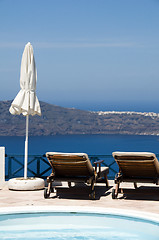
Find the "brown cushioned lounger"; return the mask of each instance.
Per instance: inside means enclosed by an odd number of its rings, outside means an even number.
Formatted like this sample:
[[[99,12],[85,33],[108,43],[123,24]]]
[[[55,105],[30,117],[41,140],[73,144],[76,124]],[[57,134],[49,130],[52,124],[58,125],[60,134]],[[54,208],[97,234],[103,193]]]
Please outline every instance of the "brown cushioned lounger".
[[[154,153],[146,152],[113,152],[112,154],[119,167],[119,173],[116,175],[115,180],[115,187],[112,192],[112,197],[113,199],[118,197],[117,196],[119,191],[119,186],[121,182],[132,182],[134,183],[134,187],[137,188],[137,182],[142,183],[153,183],[157,185],[159,184],[159,162]]]
[[[71,187],[71,182],[83,182],[89,184],[91,184],[91,192],[88,196],[92,199],[95,199],[95,195],[94,184],[97,182],[103,181],[103,179],[105,183],[108,188],[108,182],[107,175],[109,172],[109,168],[107,167],[101,168],[101,164],[104,160],[100,160],[94,163],[96,167],[93,167],[89,159],[87,154],[83,153],[66,153],[52,152],[48,152],[47,151],[46,156],[52,168],[52,172],[50,176],[48,177],[47,178],[48,188],[45,188],[44,193],[44,197],[47,198],[49,197],[51,192],[54,190],[52,184],[55,180],[60,181],[64,181],[68,182],[68,186]]]

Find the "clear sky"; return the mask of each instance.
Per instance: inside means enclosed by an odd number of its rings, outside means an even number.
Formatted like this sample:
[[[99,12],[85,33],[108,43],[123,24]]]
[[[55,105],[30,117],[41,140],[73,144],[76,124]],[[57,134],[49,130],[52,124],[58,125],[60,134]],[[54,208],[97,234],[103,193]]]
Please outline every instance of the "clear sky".
[[[19,83],[21,58],[25,44],[30,41],[33,46],[38,75],[37,90],[38,99],[50,103],[67,107],[74,107],[83,109],[100,110],[134,110],[155,111],[159,112],[159,0],[29,0],[25,1],[21,0],[0,0],[0,79],[1,83],[0,92],[0,100],[10,100],[14,98],[20,89]]]

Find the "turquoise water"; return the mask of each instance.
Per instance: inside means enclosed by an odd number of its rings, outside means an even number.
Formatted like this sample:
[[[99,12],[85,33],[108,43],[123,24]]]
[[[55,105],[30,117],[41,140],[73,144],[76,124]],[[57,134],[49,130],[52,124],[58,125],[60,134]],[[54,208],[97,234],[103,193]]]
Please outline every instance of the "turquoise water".
[[[99,240],[115,240],[113,239],[120,240],[159,240],[159,224],[151,221],[143,220],[135,218],[118,216],[113,215],[95,214],[73,213],[36,213],[32,214],[22,214],[0,215],[0,239],[6,239],[4,240],[13,239],[21,239],[26,240],[31,239],[36,240],[49,239],[64,240],[62,239],[77,240],[77,239],[84,240],[90,240],[94,239]]]

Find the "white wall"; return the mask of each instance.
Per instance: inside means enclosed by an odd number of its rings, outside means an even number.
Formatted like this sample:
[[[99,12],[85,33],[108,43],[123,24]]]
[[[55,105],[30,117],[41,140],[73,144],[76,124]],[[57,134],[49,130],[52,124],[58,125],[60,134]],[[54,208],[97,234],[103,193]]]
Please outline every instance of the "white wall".
[[[5,181],[5,147],[0,147],[0,187],[2,187],[4,185]]]

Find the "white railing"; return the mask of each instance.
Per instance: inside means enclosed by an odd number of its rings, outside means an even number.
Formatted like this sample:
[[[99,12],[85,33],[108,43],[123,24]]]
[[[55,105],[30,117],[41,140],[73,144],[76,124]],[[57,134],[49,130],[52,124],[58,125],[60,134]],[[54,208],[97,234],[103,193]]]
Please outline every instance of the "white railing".
[[[0,147],[0,187],[2,187],[5,183],[5,147]]]

